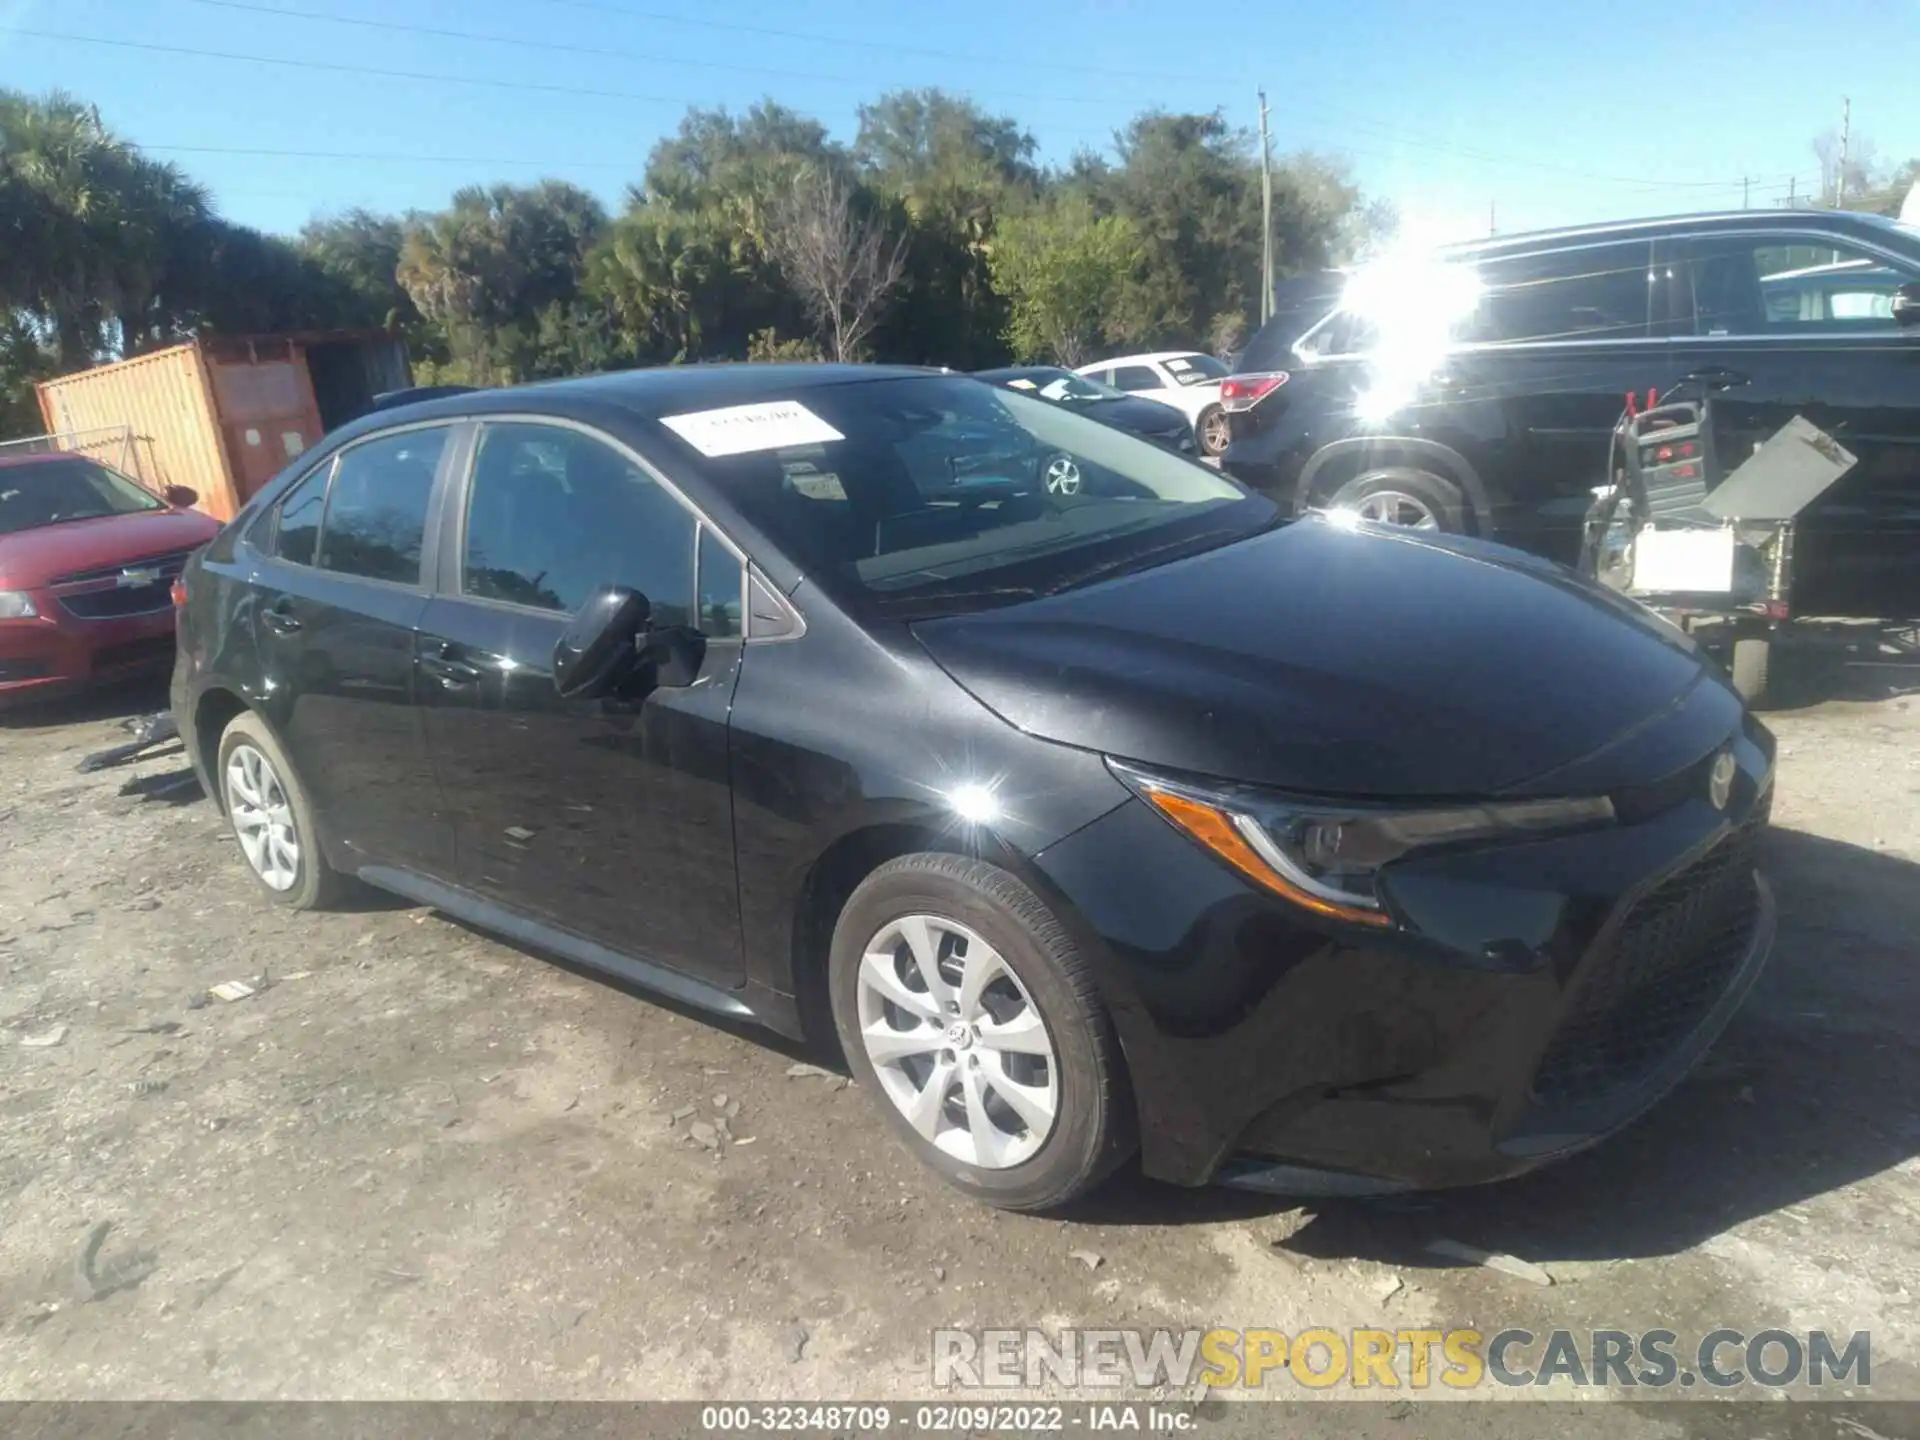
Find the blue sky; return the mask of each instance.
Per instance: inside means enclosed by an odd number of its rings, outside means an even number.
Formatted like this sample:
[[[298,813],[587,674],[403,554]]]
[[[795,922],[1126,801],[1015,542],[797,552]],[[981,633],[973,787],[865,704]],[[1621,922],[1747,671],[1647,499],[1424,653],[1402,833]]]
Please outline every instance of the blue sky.
[[[1920,153],[1920,90],[1909,73],[1920,46],[1920,7],[1908,0],[1784,0],[1428,5],[1402,0],[1347,0],[1317,8],[1278,0],[1186,5],[1174,0],[987,0],[912,4],[892,0],[380,0],[0,0],[0,86],[37,91],[60,86],[97,102],[110,125],[204,180],[229,218],[286,233],[313,216],[362,205],[389,210],[438,207],[460,183],[559,175],[616,200],[690,103],[741,108],[769,94],[851,139],[857,103],[890,88],[940,84],[1021,120],[1050,162],[1109,145],[1113,129],[1142,107],[1225,111],[1234,123],[1254,123],[1256,87],[1267,87],[1277,150],[1309,148],[1344,157],[1367,192],[1391,198],[1419,231],[1443,238],[1485,232],[1490,204],[1501,229],[1740,205],[1745,175],[1756,206],[1804,192],[1817,173],[1809,142],[1851,99],[1854,129],[1892,162]]]

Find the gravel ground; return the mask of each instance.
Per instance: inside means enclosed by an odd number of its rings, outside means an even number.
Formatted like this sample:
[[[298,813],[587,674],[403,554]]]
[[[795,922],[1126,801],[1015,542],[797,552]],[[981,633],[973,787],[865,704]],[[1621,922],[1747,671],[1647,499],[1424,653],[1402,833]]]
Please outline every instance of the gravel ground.
[[[1307,1206],[1222,1191],[1186,1192],[1122,1177],[1070,1220],[1004,1216],[944,1193],[882,1134],[867,1097],[838,1077],[789,1073],[805,1054],[683,1014],[397,902],[313,917],[280,914],[257,897],[212,806],[123,796],[127,779],[178,772],[179,756],[93,776],[75,773],[80,756],[122,738],[116,717],[165,702],[148,691],[0,720],[0,1399],[912,1397],[929,1393],[929,1329],[956,1326],[1476,1327],[1674,1329],[1685,1345],[1716,1327],[1872,1332],[1872,1399],[1920,1400],[1920,941],[1920,705],[1889,682],[1920,675],[1882,669],[1841,675],[1848,689],[1771,715],[1783,754],[1770,863],[1782,904],[1781,943],[1752,1000],[1699,1073],[1639,1125],[1568,1164],[1505,1186],[1408,1201]],[[1607,1433],[1756,1435],[1750,1419],[1808,1407],[1692,1406],[1613,1416]],[[1550,1272],[1550,1289],[1427,1252],[1442,1237],[1524,1257]],[[1858,1435],[1864,1422],[1823,1406],[1833,1425],[1792,1433]],[[688,1130],[725,1117],[732,1138],[702,1149]],[[251,998],[208,1000],[211,985],[251,982]],[[1907,1434],[1879,1413],[1865,1434]]]

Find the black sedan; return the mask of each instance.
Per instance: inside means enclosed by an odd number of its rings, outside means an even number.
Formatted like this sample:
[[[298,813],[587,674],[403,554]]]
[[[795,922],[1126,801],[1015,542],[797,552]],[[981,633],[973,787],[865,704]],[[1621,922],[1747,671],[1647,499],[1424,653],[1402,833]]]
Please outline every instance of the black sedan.
[[[710,1012],[833,1043],[904,1144],[956,1186],[997,1206],[1047,1208],[1079,1194],[1137,1151],[1146,1174],[1188,1185],[1225,1177],[1305,1193],[1453,1184],[1514,1174],[1616,1129],[1675,1082],[1726,1023],[1770,947],[1772,906],[1754,863],[1773,781],[1771,738],[1676,630],[1556,566],[1479,542],[1289,516],[1224,476],[1060,406],[959,376],[897,368],[685,367],[448,397],[380,412],[341,430],[262,491],[187,569],[173,701],[195,764],[265,896],[298,909],[332,902],[351,877]],[[1082,478],[1070,494],[1035,482],[1035,460],[1067,455]]]
[[[1171,406],[1128,394],[1064,368],[1040,365],[1006,367],[973,372],[975,379],[1024,392],[1073,409],[1103,423],[1119,427],[1180,454],[1197,454],[1193,427],[1185,414]],[[1047,478],[1051,488],[1078,484],[1078,471],[1069,463],[1055,465]]]

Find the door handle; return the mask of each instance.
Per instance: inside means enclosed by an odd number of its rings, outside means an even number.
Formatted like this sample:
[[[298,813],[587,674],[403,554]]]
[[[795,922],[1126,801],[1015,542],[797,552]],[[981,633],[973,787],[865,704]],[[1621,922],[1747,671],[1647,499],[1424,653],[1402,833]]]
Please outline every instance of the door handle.
[[[417,662],[422,670],[438,679],[444,686],[455,687],[475,684],[483,678],[485,672],[479,667],[457,658],[456,647],[444,643],[437,651],[417,657]]]
[[[1684,377],[1685,381],[1715,389],[1735,387],[1748,384],[1750,379],[1745,373],[1723,367],[1708,367],[1689,373]]]
[[[274,633],[284,635],[291,634],[301,629],[301,622],[292,612],[290,602],[282,598],[262,612],[261,623]]]

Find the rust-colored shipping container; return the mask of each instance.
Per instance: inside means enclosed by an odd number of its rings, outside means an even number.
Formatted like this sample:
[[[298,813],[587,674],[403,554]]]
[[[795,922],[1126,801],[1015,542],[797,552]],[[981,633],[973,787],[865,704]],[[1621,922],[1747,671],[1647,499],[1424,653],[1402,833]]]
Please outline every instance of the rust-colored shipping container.
[[[38,384],[43,419],[54,436],[123,430],[140,480],[155,490],[182,484],[198,492],[200,510],[227,520],[270,478],[329,431],[369,411],[376,395],[409,387],[412,372],[403,340],[388,331],[203,338]]]

